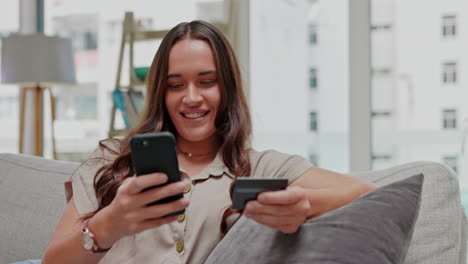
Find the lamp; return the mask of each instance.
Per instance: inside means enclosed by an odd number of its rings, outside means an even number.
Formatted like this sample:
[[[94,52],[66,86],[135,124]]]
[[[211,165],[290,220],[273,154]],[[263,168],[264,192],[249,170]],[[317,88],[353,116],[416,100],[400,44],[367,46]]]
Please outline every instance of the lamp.
[[[1,63],[1,83],[18,84],[23,86],[20,97],[20,153],[32,154],[42,156],[43,152],[42,142],[43,140],[43,90],[48,89],[51,100],[52,124],[52,143],[54,158],[56,158],[55,144],[53,124],[54,120],[54,99],[51,90],[48,86],[55,84],[71,84],[76,83],[74,62],[72,54],[71,41],[65,38],[45,36],[43,33],[22,35],[20,34],[14,34],[4,38],[2,42]]]

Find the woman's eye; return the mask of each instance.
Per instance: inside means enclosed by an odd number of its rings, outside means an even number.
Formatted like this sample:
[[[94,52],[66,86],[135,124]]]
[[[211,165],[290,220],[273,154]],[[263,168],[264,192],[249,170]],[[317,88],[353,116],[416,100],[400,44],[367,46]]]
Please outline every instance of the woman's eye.
[[[183,84],[168,84],[168,88],[174,89],[179,88],[183,86]]]
[[[200,83],[205,86],[208,86],[213,85],[217,82],[213,80],[209,80],[211,81],[201,81]]]

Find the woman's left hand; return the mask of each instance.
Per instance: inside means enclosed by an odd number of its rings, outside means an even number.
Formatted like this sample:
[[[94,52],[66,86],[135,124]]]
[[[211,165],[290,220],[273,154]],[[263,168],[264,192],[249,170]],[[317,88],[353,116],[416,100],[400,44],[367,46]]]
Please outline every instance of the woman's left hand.
[[[310,215],[314,215],[310,203],[308,196],[308,190],[298,186],[289,186],[286,190],[266,192],[259,194],[257,200],[251,201],[247,203],[243,214],[259,223],[280,231],[284,233],[295,233],[303,223],[307,220]]]

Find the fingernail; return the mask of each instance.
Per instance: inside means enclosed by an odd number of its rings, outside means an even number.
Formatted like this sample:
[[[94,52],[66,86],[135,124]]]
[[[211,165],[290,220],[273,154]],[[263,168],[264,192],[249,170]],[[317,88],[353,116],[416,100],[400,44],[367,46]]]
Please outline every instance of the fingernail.
[[[166,182],[168,179],[166,175],[164,174],[159,174],[159,177],[161,181]]]
[[[185,189],[185,185],[186,187],[185,183],[181,182],[179,183],[178,184],[177,188],[182,191],[186,190]]]

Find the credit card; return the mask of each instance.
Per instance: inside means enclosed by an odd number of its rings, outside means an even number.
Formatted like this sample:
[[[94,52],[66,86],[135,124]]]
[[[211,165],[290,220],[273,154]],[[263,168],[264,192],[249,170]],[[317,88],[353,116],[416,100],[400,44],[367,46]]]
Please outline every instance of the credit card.
[[[238,210],[244,210],[245,205],[248,201],[252,200],[256,200],[259,193],[268,191],[272,191],[283,190],[287,188],[288,184],[288,179],[278,179],[258,178],[242,177],[238,177],[235,182],[233,187],[232,200],[232,208]]]

